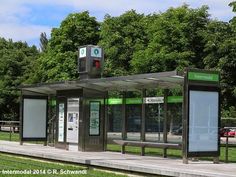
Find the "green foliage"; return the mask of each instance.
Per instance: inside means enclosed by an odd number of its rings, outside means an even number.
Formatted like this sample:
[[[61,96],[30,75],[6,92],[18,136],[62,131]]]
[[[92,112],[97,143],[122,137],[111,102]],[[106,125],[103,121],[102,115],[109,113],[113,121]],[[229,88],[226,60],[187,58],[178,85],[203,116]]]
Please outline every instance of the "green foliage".
[[[143,47],[147,42],[147,34],[145,33],[144,14],[138,14],[133,10],[132,10],[125,13],[118,17],[112,17],[108,15],[105,17],[104,21],[101,26],[101,34],[100,32],[101,39],[99,43],[104,49],[105,53],[105,66],[104,75],[107,76],[122,75],[126,75],[131,73],[131,67],[130,62],[132,59],[133,53]]]
[[[0,74],[0,115],[2,119],[19,119],[19,97],[20,93],[18,88],[29,76],[29,71],[33,69],[31,68],[32,64],[38,56],[38,52],[35,46],[29,47],[26,43],[20,42],[14,42],[11,40],[8,41],[0,37],[0,69],[1,67]]]
[[[236,20],[234,17],[229,23],[217,21],[211,21],[208,25],[204,35],[205,37],[206,43],[204,51],[206,53],[204,61],[205,68],[210,69],[214,69],[220,71],[221,76],[222,90],[222,102],[223,108],[227,110],[230,106],[235,105],[236,99],[236,42],[236,38],[235,34],[236,30]],[[232,6],[235,12],[235,3],[231,3],[230,6]]]
[[[45,82],[54,81],[75,79],[78,77],[77,70],[77,55],[78,47],[83,45],[92,44],[97,44],[99,39],[99,24],[94,17],[90,17],[88,12],[87,12],[69,14],[66,19],[62,21],[60,27],[52,29],[51,38],[48,43],[47,50],[43,53],[35,64],[36,72],[31,74],[32,78],[28,82],[32,83],[39,82]]]
[[[0,114],[9,117],[8,114],[12,115],[16,118],[18,111],[18,99],[19,93],[16,89],[21,83],[29,83],[48,82],[64,80],[78,79],[77,67],[78,47],[90,44],[98,44],[104,48],[105,54],[105,66],[103,76],[115,76],[142,73],[157,72],[175,70],[182,70],[186,67],[193,67],[205,69],[212,69],[220,71],[221,75],[222,91],[222,105],[226,111],[231,106],[235,106],[236,98],[236,21],[235,17],[229,22],[223,22],[209,18],[208,7],[204,6],[194,9],[190,8],[186,5],[176,8],[171,8],[162,13],[145,15],[143,14],[138,14],[135,10],[131,10],[117,17],[106,15],[103,22],[100,23],[96,21],[95,17],[91,17],[87,11],[80,13],[73,13],[68,15],[61,23],[60,27],[52,29],[51,38],[48,40],[45,33],[41,33],[40,40],[41,51],[40,55],[35,47],[28,47],[27,43],[7,41],[1,38],[0,43]],[[236,3],[234,2],[229,4],[236,13]]]
[[[161,14],[152,20],[147,27],[147,33],[149,36],[149,41],[148,45],[144,50],[140,50],[133,54],[133,59],[131,62],[135,73],[169,71],[167,70],[182,69],[188,66],[203,68],[202,61],[204,54],[204,43],[203,32],[206,28],[209,21],[207,12],[208,8],[204,6],[198,9],[191,9],[185,5],[178,8],[171,8],[164,13]]]
[[[40,34],[40,47],[42,52],[46,51],[47,45],[48,45],[48,41],[47,36],[45,32],[44,32]]]
[[[231,107],[228,108],[230,109],[224,110],[223,109],[222,113],[221,117],[228,118],[235,118],[236,120],[236,107],[235,106],[231,106]]]

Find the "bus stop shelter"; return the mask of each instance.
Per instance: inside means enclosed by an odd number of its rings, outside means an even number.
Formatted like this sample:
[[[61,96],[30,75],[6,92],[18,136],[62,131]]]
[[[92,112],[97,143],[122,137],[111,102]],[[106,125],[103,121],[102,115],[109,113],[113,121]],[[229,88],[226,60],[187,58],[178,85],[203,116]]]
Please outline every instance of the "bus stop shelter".
[[[184,72],[180,73],[176,71],[132,75],[128,76],[112,77],[92,79],[82,79],[70,81],[64,81],[52,83],[43,83],[32,85],[25,85],[21,87],[21,142],[34,140],[47,141],[50,134],[55,134],[55,147],[60,148],[68,149],[70,145],[78,146],[78,150],[85,151],[102,151],[106,150],[108,125],[107,124],[108,92],[113,91],[119,91],[123,93],[122,106],[122,140],[118,143],[121,143],[123,148],[127,145],[136,145],[141,147],[144,155],[145,147],[152,146],[156,144],[145,141],[145,105],[142,101],[142,109],[140,135],[140,142],[134,142],[126,141],[127,135],[126,98],[126,91],[140,91],[142,94],[142,100],[146,97],[146,89],[159,88],[164,89],[164,111],[163,134],[163,142],[155,145],[158,147],[163,147],[163,154],[166,158],[166,151],[173,145],[167,141],[167,102],[168,90],[173,88],[180,87],[183,91],[183,125],[182,142],[178,146],[182,149],[184,162],[187,163],[187,158],[206,156],[219,157],[219,138],[218,133],[220,125],[219,88],[219,73],[214,71],[207,71],[192,69],[188,69]],[[52,97],[56,99],[56,117],[52,118],[50,112],[50,105]],[[48,129],[49,120],[55,121],[55,127],[51,133]],[[208,142],[207,146],[205,142]]]

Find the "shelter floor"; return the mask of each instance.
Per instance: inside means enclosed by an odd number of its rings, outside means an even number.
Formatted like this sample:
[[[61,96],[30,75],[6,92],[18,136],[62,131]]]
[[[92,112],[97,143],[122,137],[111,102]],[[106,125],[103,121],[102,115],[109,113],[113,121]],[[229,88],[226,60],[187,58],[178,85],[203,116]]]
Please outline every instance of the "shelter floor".
[[[55,147],[44,146],[40,144],[33,144],[25,143],[21,146],[18,142],[0,141],[0,152],[10,153],[29,156],[40,158],[58,160],[67,162],[71,162],[80,164],[89,165],[105,168],[110,168],[115,171],[119,171],[124,170],[124,171],[146,173],[150,174],[187,177],[190,176],[194,176],[198,177],[203,176],[210,177],[208,176],[221,177],[236,177],[236,164],[227,164],[223,163],[217,164],[213,164],[213,162],[207,161],[201,161],[195,162],[189,161],[189,164],[183,164],[181,159],[175,159],[156,157],[134,155],[117,153],[118,152],[90,152],[70,151],[59,149],[53,148]]]

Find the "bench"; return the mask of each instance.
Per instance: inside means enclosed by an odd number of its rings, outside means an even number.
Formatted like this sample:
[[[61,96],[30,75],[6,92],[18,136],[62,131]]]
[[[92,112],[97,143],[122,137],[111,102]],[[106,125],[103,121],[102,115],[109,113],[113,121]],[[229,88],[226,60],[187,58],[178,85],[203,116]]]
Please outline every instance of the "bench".
[[[163,143],[153,142],[137,141],[121,140],[113,140],[113,142],[115,142],[117,144],[121,145],[121,153],[124,154],[125,152],[125,146],[132,146],[141,147],[141,153],[142,157],[144,155],[144,151],[145,147],[150,147],[155,148],[155,147],[159,148],[163,148],[164,150],[169,149],[177,149],[181,150],[182,149],[182,145],[181,144],[173,143]],[[166,156],[164,152],[164,157]]]

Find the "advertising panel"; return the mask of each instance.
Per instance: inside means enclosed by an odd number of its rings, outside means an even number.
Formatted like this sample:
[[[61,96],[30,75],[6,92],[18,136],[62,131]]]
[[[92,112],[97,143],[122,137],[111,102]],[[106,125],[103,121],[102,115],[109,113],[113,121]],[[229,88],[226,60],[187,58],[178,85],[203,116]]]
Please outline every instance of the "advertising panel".
[[[79,122],[79,98],[68,98],[67,105],[67,142],[72,143],[78,143],[79,131],[78,132]]]
[[[200,91],[194,90],[190,90],[189,101],[190,99],[189,112],[189,142],[188,151],[191,152],[199,152],[214,151],[218,151],[218,114],[219,96],[218,92]]]
[[[47,99],[41,98],[24,98],[23,101],[23,128],[22,137],[24,140],[29,139],[36,139],[34,140],[41,139],[46,139],[47,121]]]

